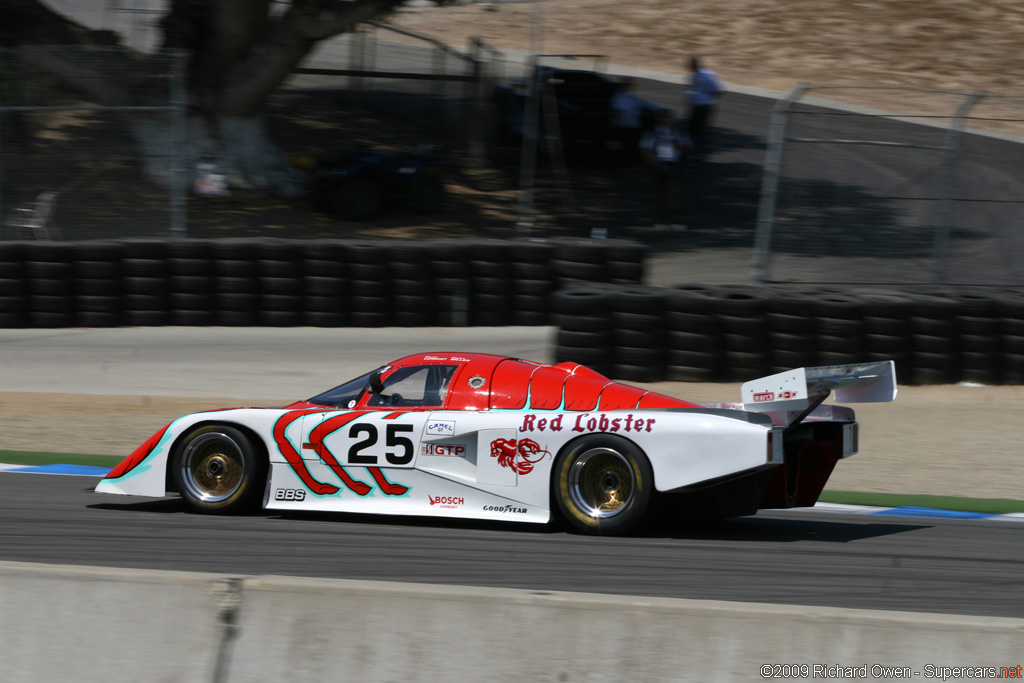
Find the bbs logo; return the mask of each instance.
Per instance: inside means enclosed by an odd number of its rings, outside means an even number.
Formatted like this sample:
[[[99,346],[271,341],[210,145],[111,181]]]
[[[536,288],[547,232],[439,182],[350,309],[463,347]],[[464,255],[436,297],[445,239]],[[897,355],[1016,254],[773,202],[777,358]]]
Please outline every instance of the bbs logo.
[[[306,491],[302,489],[277,489],[275,496],[275,500],[280,501],[302,501],[305,499]]]

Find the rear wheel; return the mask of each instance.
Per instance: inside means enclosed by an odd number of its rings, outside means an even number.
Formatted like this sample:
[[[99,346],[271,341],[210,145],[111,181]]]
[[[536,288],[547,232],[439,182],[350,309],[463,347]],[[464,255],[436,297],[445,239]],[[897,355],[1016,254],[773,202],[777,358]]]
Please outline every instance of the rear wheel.
[[[624,533],[635,527],[643,518],[649,506],[653,493],[653,473],[649,462],[641,450],[633,443],[621,437],[601,434],[584,437],[572,443],[560,453],[554,465],[553,494],[562,513],[571,525],[584,533],[600,535],[616,535]]]
[[[266,477],[266,465],[249,440],[240,430],[223,425],[210,425],[195,429],[179,444],[172,459],[172,475],[178,491],[189,507],[199,512],[225,514],[244,512],[255,508],[261,499]]]

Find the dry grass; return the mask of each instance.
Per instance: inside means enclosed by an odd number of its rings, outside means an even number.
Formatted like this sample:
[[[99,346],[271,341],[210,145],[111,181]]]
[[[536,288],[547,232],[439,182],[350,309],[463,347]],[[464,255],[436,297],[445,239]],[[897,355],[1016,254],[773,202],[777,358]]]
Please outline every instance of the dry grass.
[[[392,19],[398,26],[440,38],[451,45],[462,46],[474,35],[499,48],[530,50],[534,13],[543,13],[545,27],[543,49],[550,53],[600,53],[608,55],[613,63],[668,72],[683,72],[686,57],[698,53],[729,82],[786,91],[799,82],[863,81],[931,88],[1015,93],[1024,91],[1020,82],[1024,63],[1019,44],[1024,22],[1024,4],[1011,0],[991,0],[982,4],[968,0],[753,0],[718,0],[712,3],[695,0],[549,0],[543,3],[480,4],[452,7],[405,8]]]

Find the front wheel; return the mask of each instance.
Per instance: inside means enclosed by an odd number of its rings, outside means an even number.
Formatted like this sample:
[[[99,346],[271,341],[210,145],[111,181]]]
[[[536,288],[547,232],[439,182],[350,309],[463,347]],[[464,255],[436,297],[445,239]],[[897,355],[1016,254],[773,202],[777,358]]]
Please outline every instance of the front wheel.
[[[554,465],[553,494],[563,515],[574,528],[585,533],[599,535],[616,535],[625,533],[637,525],[645,515],[653,494],[653,473],[648,459],[636,445],[624,438],[612,435],[590,435],[575,441],[560,453]]]
[[[176,449],[172,459],[172,477],[179,493],[190,508],[201,513],[229,514],[254,509],[261,499],[266,477],[266,466],[246,436],[238,429],[223,425],[209,425],[195,429],[189,433]]]

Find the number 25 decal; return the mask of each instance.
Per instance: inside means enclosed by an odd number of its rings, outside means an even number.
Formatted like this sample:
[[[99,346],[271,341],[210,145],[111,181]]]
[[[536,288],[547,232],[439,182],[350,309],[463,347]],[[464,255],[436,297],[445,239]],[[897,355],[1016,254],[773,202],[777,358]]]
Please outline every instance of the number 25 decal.
[[[357,441],[348,451],[348,463],[354,465],[378,465],[378,455],[363,454],[362,451],[377,444],[379,439],[379,431],[377,425],[370,423],[356,423],[349,429],[349,436],[358,439],[362,435],[366,435],[362,439]],[[414,454],[414,445],[410,439],[399,434],[406,432],[412,433],[415,429],[412,425],[391,423],[386,425],[386,447],[400,447],[397,453],[390,450],[384,453],[388,463],[394,465],[405,465],[412,461]]]

